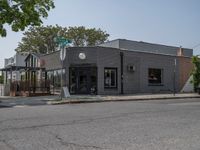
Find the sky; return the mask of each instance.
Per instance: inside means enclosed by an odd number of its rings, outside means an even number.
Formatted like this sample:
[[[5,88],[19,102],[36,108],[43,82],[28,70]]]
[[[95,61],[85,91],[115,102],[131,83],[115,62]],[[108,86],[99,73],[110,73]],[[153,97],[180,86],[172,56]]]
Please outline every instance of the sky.
[[[110,34],[109,40],[118,39],[125,39],[155,43],[173,46],[181,46],[187,48],[194,48],[194,55],[200,54],[200,0],[54,0],[55,8],[49,12],[49,17],[43,20],[44,26],[49,25],[55,25],[57,24],[64,27],[73,26],[84,26],[88,28],[100,28]],[[2,68],[4,64],[4,58],[12,57],[15,53],[15,49],[23,36],[23,32],[14,32],[10,30],[9,26],[7,26],[7,37],[4,38],[0,37],[0,68]]]

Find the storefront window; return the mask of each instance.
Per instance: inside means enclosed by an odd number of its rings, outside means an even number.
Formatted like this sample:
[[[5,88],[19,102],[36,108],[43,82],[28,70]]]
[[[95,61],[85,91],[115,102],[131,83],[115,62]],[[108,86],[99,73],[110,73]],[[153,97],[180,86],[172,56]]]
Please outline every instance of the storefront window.
[[[62,70],[60,68],[59,70],[55,70],[47,71],[47,79],[50,80],[50,84],[54,87],[61,87],[61,74]],[[65,80],[65,69],[63,69],[63,86],[65,82],[64,78]]]
[[[53,76],[53,71],[48,71],[47,74],[47,80],[49,81],[51,86],[53,86],[54,82],[53,84],[54,77]]]
[[[117,68],[105,68],[104,71],[104,87],[107,88],[117,88]]]
[[[61,79],[61,70],[54,70],[54,86],[56,87],[60,87]]]
[[[163,69],[149,68],[148,71],[148,83],[151,85],[159,85],[163,84]]]

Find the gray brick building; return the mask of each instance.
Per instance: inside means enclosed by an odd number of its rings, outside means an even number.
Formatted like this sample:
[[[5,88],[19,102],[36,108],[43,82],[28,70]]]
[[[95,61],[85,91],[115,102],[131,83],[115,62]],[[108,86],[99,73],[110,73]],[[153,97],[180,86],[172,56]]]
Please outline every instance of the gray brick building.
[[[193,49],[188,49],[163,45],[132,41],[124,40],[115,40],[95,47],[72,47],[66,48],[66,57],[64,61],[63,74],[63,83],[68,87],[71,94],[124,94],[147,93],[162,93],[179,92],[182,88],[189,77],[192,67],[191,58],[193,53]],[[39,57],[44,63],[47,73],[47,78],[51,80],[52,87],[59,89],[60,84],[61,64],[59,56],[59,51]]]

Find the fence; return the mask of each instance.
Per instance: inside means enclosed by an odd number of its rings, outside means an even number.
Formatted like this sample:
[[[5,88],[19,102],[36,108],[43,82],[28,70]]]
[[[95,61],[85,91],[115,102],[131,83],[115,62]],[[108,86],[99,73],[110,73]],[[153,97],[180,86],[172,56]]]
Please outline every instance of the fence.
[[[13,96],[32,96],[43,95],[47,95],[51,94],[50,91],[50,82],[46,80],[38,80],[33,82],[27,81],[13,81],[10,86],[10,95]]]
[[[4,96],[4,85],[2,84],[0,84],[0,96]]]

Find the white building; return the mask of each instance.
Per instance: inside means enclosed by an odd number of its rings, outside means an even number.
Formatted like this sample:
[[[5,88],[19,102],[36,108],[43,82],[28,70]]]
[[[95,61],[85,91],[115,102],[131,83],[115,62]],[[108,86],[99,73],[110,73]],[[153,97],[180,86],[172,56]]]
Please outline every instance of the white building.
[[[24,61],[27,55],[28,54],[20,53],[16,53],[13,57],[7,58],[4,59],[4,68],[9,68],[13,66],[19,67],[20,66],[25,66],[25,61]],[[8,81],[9,80],[12,79],[12,81],[19,80],[20,80],[21,77],[20,72],[19,70],[13,70],[12,73],[12,77],[10,72],[7,72],[7,75],[5,73],[4,76],[7,76]],[[6,78],[4,78],[4,83],[8,82],[6,80]]]
[[[27,54],[23,53],[16,53],[13,57],[7,58],[4,59],[4,68],[2,69],[1,70],[4,76],[4,85],[2,85],[0,91],[1,89],[1,91],[0,95],[3,96],[10,95],[10,83],[14,81],[20,81],[21,79],[21,75],[22,75],[19,68],[24,68],[25,66],[25,61],[24,61],[27,56]]]

